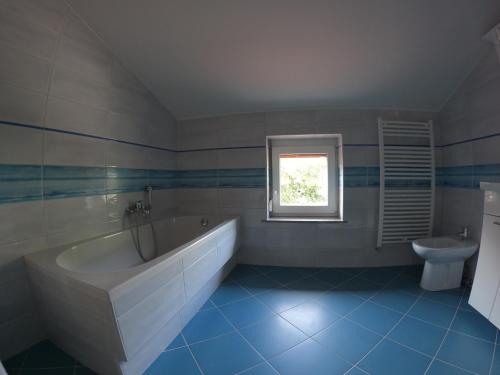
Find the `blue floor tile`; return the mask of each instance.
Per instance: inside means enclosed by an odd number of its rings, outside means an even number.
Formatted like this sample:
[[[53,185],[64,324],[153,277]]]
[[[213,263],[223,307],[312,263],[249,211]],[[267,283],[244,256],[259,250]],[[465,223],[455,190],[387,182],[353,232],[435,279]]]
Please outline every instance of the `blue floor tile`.
[[[423,264],[420,265],[404,266],[400,268],[402,268],[402,275],[413,278],[416,280],[420,281],[421,278],[423,273]]]
[[[98,375],[98,374],[87,368],[82,366],[78,366],[74,368],[74,373],[71,375]]]
[[[426,291],[423,296],[428,299],[448,305],[453,307],[457,307],[460,303],[463,292],[463,289],[450,289],[452,290],[436,291]]]
[[[368,269],[359,276],[370,281],[375,282],[379,284],[387,284],[397,276],[402,271],[398,268],[390,267],[376,267]]]
[[[52,368],[71,367],[75,365],[75,360],[49,341],[43,341],[30,348],[26,357],[23,363],[23,369],[35,368]]]
[[[367,268],[348,267],[341,267],[339,268],[335,268],[333,269],[338,270],[347,273],[353,277],[359,275],[365,271],[366,269]]]
[[[287,289],[288,288],[281,288],[268,291],[255,297],[265,304],[275,312],[278,313],[282,312],[298,305],[308,300],[307,292]]]
[[[263,293],[272,289],[277,289],[281,287],[281,284],[265,275],[253,275],[255,276],[250,276],[244,279],[239,280],[238,283],[250,293],[250,294],[255,295]]]
[[[359,368],[354,367],[345,374],[347,375],[367,375],[367,373]]]
[[[250,293],[237,284],[231,281],[224,281],[219,287],[212,295],[210,299],[215,306],[220,306],[225,304],[239,300],[250,297]]]
[[[247,370],[242,372],[241,375],[280,375],[267,363],[262,363],[258,365]]]
[[[431,360],[431,358],[420,354],[388,340],[384,340],[360,362],[359,367],[373,375],[423,375]]]
[[[354,311],[347,315],[348,318],[382,335],[384,335],[392,329],[399,320],[403,316],[399,313],[381,306],[379,306],[370,302],[367,302]]]
[[[309,301],[297,306],[282,313],[280,315],[302,331],[309,335],[313,335],[325,328],[341,317],[340,315],[315,302]]]
[[[204,311],[208,310],[216,308],[215,307],[215,306],[209,299],[200,309],[199,311]]]
[[[403,274],[397,277],[391,282],[386,287],[387,289],[411,294],[417,296],[419,296],[425,292],[420,286],[420,281]]]
[[[316,301],[324,306],[341,315],[346,315],[352,311],[365,301],[365,300],[350,293],[340,290],[334,290],[325,293],[315,298],[315,302]]]
[[[232,279],[236,280],[240,280],[248,277],[257,275],[261,275],[261,274],[255,266],[242,264],[238,264],[232,271],[229,276]]]
[[[311,276],[289,284],[287,288],[293,290],[306,292],[311,299],[322,294],[328,290],[331,289],[331,285],[323,281],[317,279]]]
[[[259,323],[244,328],[240,331],[245,337],[265,358],[269,358],[287,350],[308,338],[307,336],[284,319],[279,316],[274,316]]]
[[[252,324],[274,315],[274,313],[265,305],[254,297],[239,301],[222,306],[220,309],[226,316],[237,328],[241,328],[250,324]]]
[[[459,307],[460,307],[461,310],[470,311],[475,311],[475,310],[468,302],[468,297],[463,299],[462,300]]]
[[[371,298],[374,295],[382,288],[382,285],[378,284],[362,278],[358,277],[348,281],[340,286],[339,288],[345,291],[348,291],[353,293],[358,297],[365,299]]]
[[[184,347],[162,353],[149,368],[145,371],[144,375],[157,375],[170,374],[197,375],[201,374],[188,348]]]
[[[182,334],[179,334],[170,344],[167,348],[166,350],[170,350],[179,348],[185,346],[186,346],[186,341],[185,343],[183,336],[182,338]]]
[[[370,300],[387,307],[398,311],[402,313],[406,313],[415,302],[417,298],[417,296],[402,292],[395,291],[390,289],[383,289]]]
[[[450,306],[439,303],[434,302],[427,299],[421,298],[408,313],[408,315],[424,320],[433,324],[438,325],[445,328],[448,328],[455,314],[456,309]]]
[[[450,331],[445,340],[443,345],[438,353],[437,358],[455,365],[461,368],[478,373],[482,375],[487,375],[489,371],[494,349],[494,344],[493,344],[457,333]]]
[[[202,340],[204,340],[218,336],[233,331],[231,326],[219,311],[215,309],[211,310],[198,312],[183,330],[184,337],[188,344]]]
[[[336,286],[343,282],[353,277],[350,273],[341,270],[335,269],[325,269],[314,275],[313,277],[329,284],[332,286]]]
[[[410,317],[406,316],[395,328],[389,335],[389,338],[423,353],[431,356],[435,355],[446,333],[446,329],[438,327]]]
[[[493,375],[500,374],[500,344],[496,346],[495,353],[492,365],[491,371],[491,375]]]
[[[333,325],[322,331],[313,337],[317,341],[331,349],[343,358],[352,363],[356,363],[358,361],[376,345],[382,338],[382,337],[373,333],[366,329],[346,320],[341,320],[334,323]]]
[[[283,285],[286,285],[296,281],[305,277],[304,273],[301,269],[295,268],[282,268],[277,270],[273,271],[268,274],[269,277]]]
[[[73,375],[74,371],[73,367],[68,367],[64,368],[51,368],[45,369],[47,368],[37,369],[24,369],[22,370],[17,374],[22,375]],[[14,375],[11,372],[10,375]]]
[[[270,362],[281,374],[294,375],[312,374],[317,375],[343,375],[351,366],[347,362],[329,351],[325,347],[310,339],[303,342],[289,350],[271,359]]]
[[[450,291],[432,292],[423,291],[419,285],[422,267],[411,267],[356,269],[326,269],[271,267],[241,265],[236,267],[227,279],[183,330],[148,370],[146,374],[215,374],[278,375],[275,366],[284,374],[306,374],[339,373],[350,375],[400,375],[423,374],[428,367],[428,375],[456,375],[463,374],[500,375],[500,347],[493,344],[498,331],[466,303],[469,291],[459,289]],[[11,375],[95,375],[92,371],[80,365],[73,359],[48,341],[43,341],[22,353],[3,362]],[[451,322],[450,332],[445,333]],[[388,332],[389,338],[382,338]]]
[[[459,310],[450,329],[460,332],[476,337],[490,341],[495,343],[496,335],[497,328],[480,314],[476,312],[472,312],[463,310]]]
[[[426,375],[470,375],[471,373],[448,364],[442,362],[438,360],[434,360],[431,365]]]
[[[28,353],[29,349],[27,350],[22,352],[4,361],[3,364],[6,370],[10,370],[11,374],[12,373],[14,369],[20,369]]]
[[[218,375],[233,374],[242,371],[262,362],[262,358],[255,351],[238,333],[234,332],[233,333],[217,338],[192,345],[191,349],[198,363],[206,375]]]

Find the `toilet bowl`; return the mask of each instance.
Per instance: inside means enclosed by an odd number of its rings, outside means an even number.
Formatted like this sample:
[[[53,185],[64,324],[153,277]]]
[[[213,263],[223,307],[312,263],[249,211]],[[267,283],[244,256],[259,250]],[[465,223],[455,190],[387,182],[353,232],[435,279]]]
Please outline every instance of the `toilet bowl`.
[[[478,245],[474,240],[456,238],[451,237],[433,237],[414,240],[412,243],[414,251],[421,257],[425,259],[425,265],[420,285],[424,289],[434,291],[457,288],[461,285],[464,261],[470,257],[476,252]]]

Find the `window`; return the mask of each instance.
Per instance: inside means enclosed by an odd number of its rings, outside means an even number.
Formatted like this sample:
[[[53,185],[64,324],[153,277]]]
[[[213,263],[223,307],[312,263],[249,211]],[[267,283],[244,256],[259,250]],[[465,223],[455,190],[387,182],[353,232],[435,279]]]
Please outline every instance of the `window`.
[[[337,221],[342,220],[342,151],[341,135],[337,134],[327,135],[301,135],[267,136],[268,213],[267,219],[280,221],[289,220],[305,220]]]

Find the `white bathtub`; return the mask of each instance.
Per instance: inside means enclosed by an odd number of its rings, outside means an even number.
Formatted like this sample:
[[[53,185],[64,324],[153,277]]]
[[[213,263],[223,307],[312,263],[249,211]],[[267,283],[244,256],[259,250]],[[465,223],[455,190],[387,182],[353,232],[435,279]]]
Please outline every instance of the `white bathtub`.
[[[55,248],[26,256],[26,264],[49,337],[78,360],[100,374],[141,374],[175,337],[194,314],[206,301],[235,263],[235,257],[239,244],[238,237],[239,219],[226,217],[181,216],[170,218],[139,227],[144,256],[150,261],[144,262],[139,255],[130,229],[74,244]],[[153,229],[156,236],[159,251],[155,257],[153,243]],[[208,226],[201,226],[202,218],[208,219]]]

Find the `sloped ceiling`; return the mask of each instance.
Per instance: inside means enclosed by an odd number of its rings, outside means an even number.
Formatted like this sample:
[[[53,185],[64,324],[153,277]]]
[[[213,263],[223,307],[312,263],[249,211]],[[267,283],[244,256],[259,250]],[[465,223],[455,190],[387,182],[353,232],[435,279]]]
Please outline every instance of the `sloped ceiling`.
[[[71,5],[124,62],[178,119],[230,113],[325,107],[362,108],[366,107],[438,110],[475,64],[484,45],[480,37],[500,20],[500,0],[246,0],[68,0]]]

